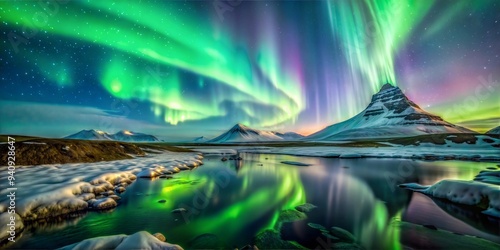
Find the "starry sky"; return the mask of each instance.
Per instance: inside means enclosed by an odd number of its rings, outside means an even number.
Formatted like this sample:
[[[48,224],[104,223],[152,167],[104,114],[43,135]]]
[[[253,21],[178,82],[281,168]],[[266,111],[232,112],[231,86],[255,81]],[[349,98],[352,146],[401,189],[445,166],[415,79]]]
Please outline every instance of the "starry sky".
[[[348,119],[363,110],[384,83],[389,82],[401,88],[409,98],[428,111],[440,115],[446,120],[482,132],[500,124],[500,2],[493,0],[471,1],[467,0],[413,1],[388,0],[320,1],[86,1],[51,0],[47,1],[2,1],[0,5],[0,134],[21,134],[54,137],[62,137],[84,129],[98,129],[112,133],[124,129],[153,134],[164,140],[183,140],[200,136],[213,137],[239,122],[254,128],[282,131],[294,131],[307,135],[328,125]]]

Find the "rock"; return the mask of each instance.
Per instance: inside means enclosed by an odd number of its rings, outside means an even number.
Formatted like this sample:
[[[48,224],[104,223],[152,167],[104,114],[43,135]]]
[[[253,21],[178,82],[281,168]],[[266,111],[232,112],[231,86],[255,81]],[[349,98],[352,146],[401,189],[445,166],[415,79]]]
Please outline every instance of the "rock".
[[[223,157],[222,156],[221,161],[226,161],[229,160],[225,157]]]
[[[281,239],[280,234],[277,230],[267,229],[258,234],[254,239],[255,245],[260,249],[307,249],[294,241],[288,241]]]
[[[155,237],[159,240],[163,242],[166,242],[166,237],[162,234],[158,232],[152,235]]]
[[[280,212],[278,219],[278,222],[291,222],[301,220],[303,220],[307,218],[307,215],[301,212],[296,210],[288,209],[289,210],[284,210]]]
[[[340,239],[345,242],[351,243],[356,241],[356,238],[348,231],[339,227],[332,227],[330,231],[331,235],[332,235]]]
[[[187,166],[183,165],[182,166],[178,166],[179,169],[183,171],[187,170],[191,170],[191,168]]]
[[[115,200],[111,198],[107,197],[106,198],[96,199],[92,199],[88,201],[89,206],[94,209],[101,210],[113,208],[117,206],[117,204]]]
[[[161,175],[162,174],[155,169],[151,168],[148,169],[145,169],[138,173],[137,176],[137,177],[142,178],[152,178],[157,177]]]
[[[309,203],[306,203],[295,207],[295,209],[301,212],[303,212],[307,213],[311,211],[313,209],[318,207],[314,205]]]
[[[163,199],[161,200],[159,200],[158,203],[165,203],[167,201]]]
[[[117,195],[109,195],[108,198],[111,198],[115,200],[116,201],[121,199],[122,198]]]
[[[70,149],[70,147],[66,145],[67,146],[62,147],[61,149],[64,151],[69,151]]]
[[[173,213],[183,213],[187,212],[187,209],[183,208],[178,208],[171,211]]]
[[[159,178],[166,179],[170,179],[174,178],[170,175],[162,175],[160,176],[159,177]]]
[[[330,233],[326,232],[322,232],[322,236],[323,235],[328,238],[334,241],[339,241],[341,240],[337,237],[331,235]]]
[[[327,229],[323,226],[319,224],[313,223],[308,223],[307,225],[312,228],[320,230],[324,230]]]
[[[124,187],[120,186],[120,187],[115,188],[115,192],[120,193],[124,192],[126,189]]]

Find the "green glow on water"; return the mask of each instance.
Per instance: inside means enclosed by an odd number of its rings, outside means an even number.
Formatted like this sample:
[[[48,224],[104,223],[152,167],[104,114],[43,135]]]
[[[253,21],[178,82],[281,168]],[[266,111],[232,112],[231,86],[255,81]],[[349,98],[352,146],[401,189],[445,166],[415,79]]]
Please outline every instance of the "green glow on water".
[[[215,180],[213,179],[199,185],[196,189],[203,190],[207,190],[221,189],[213,194],[210,206],[218,206],[214,201],[223,198],[231,200],[238,198],[238,201],[232,202],[223,208],[209,213],[204,213],[188,224],[181,226],[180,231],[188,231],[193,228],[203,228],[204,231],[211,232],[219,232],[223,229],[225,237],[237,237],[244,232],[245,228],[240,225],[248,225],[259,219],[265,218],[269,218],[260,230],[275,228],[280,211],[286,209],[305,203],[306,199],[305,190],[303,185],[300,179],[299,168],[287,167],[278,167],[270,165],[263,166],[248,166],[241,169],[237,174],[236,180],[238,192],[227,197],[222,195],[226,192],[225,188],[219,188]],[[273,161],[274,156],[267,156],[269,161]],[[258,161],[264,161],[263,156],[262,159],[252,159]],[[231,186],[226,188],[230,189],[237,188]]]

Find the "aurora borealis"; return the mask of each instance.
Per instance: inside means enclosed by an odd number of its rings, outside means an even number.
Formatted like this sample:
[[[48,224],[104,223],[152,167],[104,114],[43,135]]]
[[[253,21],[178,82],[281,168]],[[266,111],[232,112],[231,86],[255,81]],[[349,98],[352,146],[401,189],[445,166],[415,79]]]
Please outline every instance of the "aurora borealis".
[[[257,128],[312,133],[323,127],[349,118],[365,108],[373,94],[387,81],[397,85],[417,104],[447,120],[482,132],[500,124],[500,44],[500,4],[495,1],[407,1],[385,0],[333,1],[116,1],[53,1],[3,1],[0,6],[1,29],[0,72],[0,133],[24,134],[61,137],[85,129],[93,128],[113,132],[122,129],[155,134],[164,139],[181,139],[216,135],[238,122]]]

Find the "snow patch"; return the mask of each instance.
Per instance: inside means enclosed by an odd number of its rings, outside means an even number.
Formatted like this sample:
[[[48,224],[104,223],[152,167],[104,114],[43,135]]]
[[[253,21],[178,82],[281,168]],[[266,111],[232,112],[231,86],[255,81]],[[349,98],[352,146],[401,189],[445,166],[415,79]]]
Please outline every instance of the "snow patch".
[[[131,235],[120,234],[118,235],[105,236],[92,238],[60,248],[58,250],[76,250],[99,249],[148,249],[171,250],[182,250],[182,247],[174,244],[163,242],[156,237],[145,231],[140,231],[136,233]]]
[[[16,170],[16,179],[23,180],[16,183],[16,211],[24,221],[34,220],[57,216],[87,209],[107,209],[117,205],[116,201],[120,198],[114,192],[120,193],[125,191],[127,186],[137,178],[136,174],[148,169],[160,169],[171,174],[180,171],[178,167],[202,165],[201,159],[204,158],[197,153],[184,153],[164,152],[157,155],[131,159],[106,162],[61,164],[29,166],[19,166]],[[7,175],[2,175],[0,179],[0,212],[4,212],[8,206]],[[6,166],[0,169],[6,171]],[[168,163],[168,167],[163,166]]]

